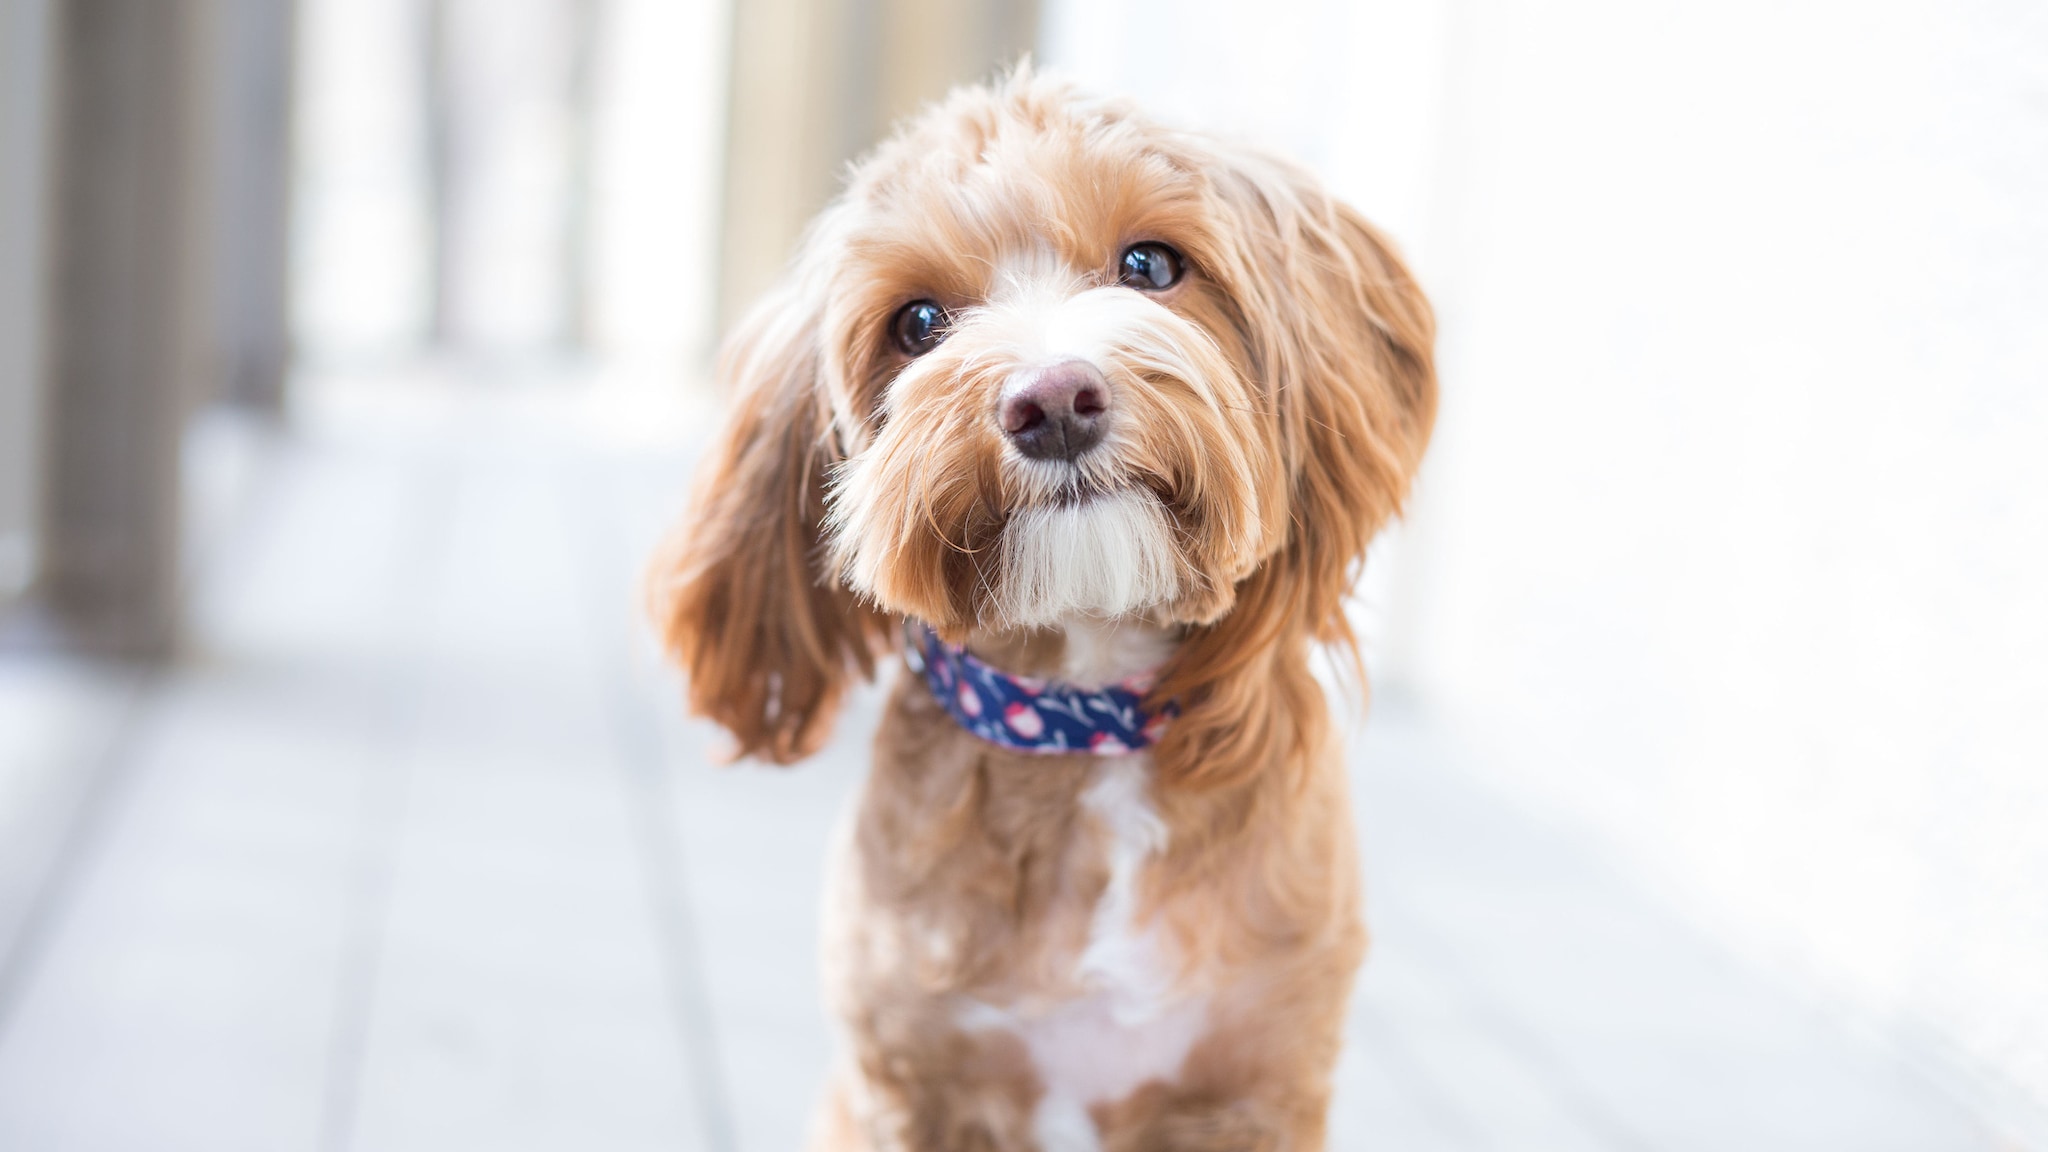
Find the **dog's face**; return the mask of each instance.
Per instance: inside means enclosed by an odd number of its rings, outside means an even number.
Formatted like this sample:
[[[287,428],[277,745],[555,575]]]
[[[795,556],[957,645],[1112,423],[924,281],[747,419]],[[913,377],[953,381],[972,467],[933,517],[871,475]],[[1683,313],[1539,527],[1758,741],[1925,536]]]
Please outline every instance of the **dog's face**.
[[[1430,311],[1404,269],[1373,230],[1294,168],[1147,123],[1119,104],[1090,99],[1062,83],[1021,74],[995,88],[960,92],[910,125],[861,166],[844,196],[814,225],[793,273],[729,343],[723,371],[742,392],[733,428],[700,486],[695,514],[663,579],[662,621],[693,674],[692,702],[740,734],[743,747],[784,759],[810,750],[846,669],[866,666],[891,614],[921,617],[949,635],[1131,614],[1190,627],[1190,649],[1232,674],[1257,669],[1230,650],[1290,648],[1299,638],[1343,635],[1340,602],[1373,533],[1398,506],[1426,439],[1434,407]],[[1182,690],[1183,730],[1223,685],[1181,667],[1161,688]]]
[[[851,586],[883,607],[953,630],[1048,625],[1076,612],[1106,617],[1142,612],[1167,622],[1211,623],[1230,607],[1236,585],[1284,538],[1287,501],[1282,433],[1248,332],[1271,321],[1243,262],[1254,256],[1230,210],[1193,165],[1134,127],[1073,119],[1044,126],[969,118],[925,121],[865,168],[820,239],[825,240],[824,378],[847,457],[833,476],[827,528],[833,565]]]

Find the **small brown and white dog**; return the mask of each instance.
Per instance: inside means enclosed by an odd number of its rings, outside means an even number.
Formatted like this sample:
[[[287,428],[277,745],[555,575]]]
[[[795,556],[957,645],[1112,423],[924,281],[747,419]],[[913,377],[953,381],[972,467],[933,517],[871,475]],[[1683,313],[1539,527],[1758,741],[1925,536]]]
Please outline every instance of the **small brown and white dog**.
[[[728,341],[719,372],[735,394],[732,420],[698,476],[689,516],[654,572],[654,607],[669,650],[687,672],[690,707],[732,732],[740,753],[787,764],[820,748],[848,684],[900,649],[911,671],[895,678],[855,822],[837,852],[827,905],[827,982],[848,1039],[815,1146],[835,1150],[1310,1150],[1320,1148],[1345,1004],[1366,940],[1343,764],[1309,660],[1313,644],[1354,648],[1342,606],[1374,534],[1399,508],[1433,425],[1431,308],[1386,239],[1297,167],[1150,122],[1125,106],[1023,68],[993,86],[957,91],[877,148],[810,230],[791,272]]]

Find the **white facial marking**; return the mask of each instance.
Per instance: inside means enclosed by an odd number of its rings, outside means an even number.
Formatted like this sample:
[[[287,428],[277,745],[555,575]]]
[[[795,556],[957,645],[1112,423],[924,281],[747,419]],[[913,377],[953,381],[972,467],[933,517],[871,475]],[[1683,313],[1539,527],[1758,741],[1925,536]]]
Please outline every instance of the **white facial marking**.
[[[1061,269],[1011,277],[992,296],[979,333],[990,352],[1022,368],[1074,359],[1089,361],[1108,372],[1112,364],[1175,375],[1203,394],[1212,395],[1212,384],[1203,362],[1221,367],[1219,350],[1209,333],[1141,293],[1117,286],[1083,288],[1071,272]]]
[[[1095,909],[1087,942],[1077,959],[1075,975],[1086,993],[1051,1005],[1008,1008],[972,1001],[961,1004],[954,1018],[965,1030],[1005,1029],[1025,1041],[1045,1090],[1032,1117],[1034,1133],[1047,1152],[1095,1152],[1100,1138],[1087,1111],[1088,1105],[1121,1100],[1147,1081],[1174,1077],[1206,1027],[1206,1003],[1199,997],[1175,992],[1176,965],[1157,927],[1138,923],[1137,882],[1144,863],[1166,845],[1167,832],[1149,799],[1148,755],[1107,759],[1080,801],[1105,833],[1109,881]]]
[[[1173,599],[1179,592],[1178,557],[1167,513],[1149,493],[1125,490],[1077,503],[1025,507],[1013,515],[1004,531],[1002,574],[994,605],[1004,624],[1015,627],[1050,626],[1071,615],[1119,616]]]

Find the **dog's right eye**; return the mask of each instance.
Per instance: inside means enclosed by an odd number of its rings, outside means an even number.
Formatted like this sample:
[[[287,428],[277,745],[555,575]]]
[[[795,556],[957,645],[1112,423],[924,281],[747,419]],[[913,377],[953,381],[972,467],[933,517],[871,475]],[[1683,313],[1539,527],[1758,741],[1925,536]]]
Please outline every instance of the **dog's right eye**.
[[[1158,242],[1146,242],[1131,246],[1122,255],[1119,262],[1119,282],[1124,286],[1143,291],[1157,292],[1170,288],[1179,282],[1183,274],[1182,258],[1174,249]]]
[[[900,350],[913,358],[921,356],[935,348],[945,338],[948,319],[946,312],[939,304],[929,300],[918,300],[906,305],[895,314],[890,326],[893,339]]]

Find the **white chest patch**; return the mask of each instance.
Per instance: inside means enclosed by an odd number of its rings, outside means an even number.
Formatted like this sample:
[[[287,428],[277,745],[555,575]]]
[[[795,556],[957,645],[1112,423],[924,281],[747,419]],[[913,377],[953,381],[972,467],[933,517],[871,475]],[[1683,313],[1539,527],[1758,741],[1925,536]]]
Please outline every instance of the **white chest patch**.
[[[1045,1089],[1034,1116],[1034,1133],[1045,1152],[1098,1152],[1100,1138],[1086,1109],[1089,1105],[1122,1099],[1148,1080],[1173,1078],[1206,1027],[1206,1005],[1200,997],[1176,994],[1170,945],[1156,928],[1137,922],[1137,879],[1146,860],[1165,846],[1167,831],[1150,802],[1148,788],[1148,757],[1140,755],[1104,761],[1081,801],[1107,835],[1109,881],[1095,909],[1087,942],[1076,961],[1076,977],[1084,993],[1054,1004],[1027,1009],[974,1002],[962,1007],[958,1023],[969,1030],[1004,1029],[1025,1042]]]
[[[1120,618],[1104,619],[1082,615],[1069,615],[1058,622],[1065,639],[1060,676],[1067,683],[1091,690],[1128,680],[1136,675],[1155,673],[1172,654],[1175,644],[1169,629]],[[1149,809],[1149,802],[1140,788],[1137,800]],[[1097,805],[1097,817],[1103,817]]]

